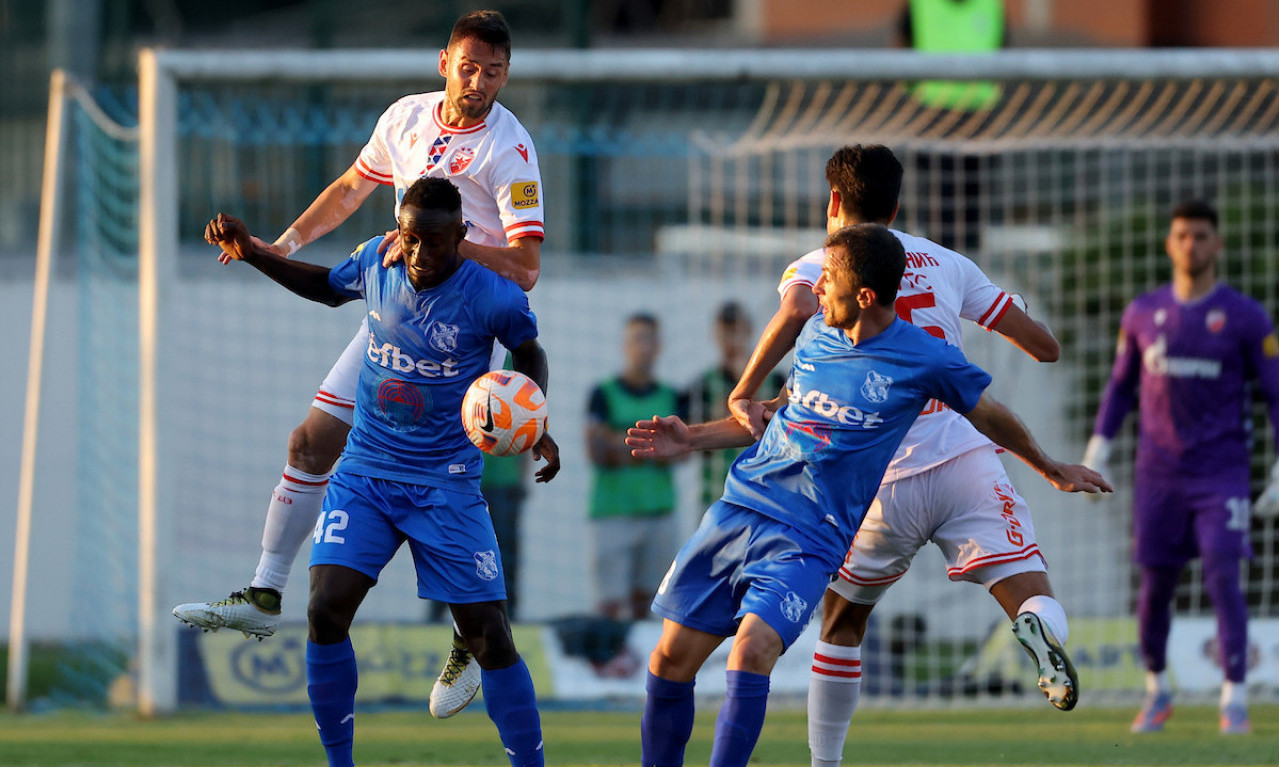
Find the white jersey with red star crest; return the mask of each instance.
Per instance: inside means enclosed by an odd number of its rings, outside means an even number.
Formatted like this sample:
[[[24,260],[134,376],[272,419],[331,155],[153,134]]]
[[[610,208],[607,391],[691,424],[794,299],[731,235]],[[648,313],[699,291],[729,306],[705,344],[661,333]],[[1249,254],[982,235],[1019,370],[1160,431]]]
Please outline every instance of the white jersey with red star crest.
[[[521,237],[544,238],[544,216],[541,201],[541,181],[537,157],[530,136],[514,114],[495,101],[483,123],[467,128],[454,128],[443,123],[441,107],[445,97],[444,91],[409,95],[397,100],[381,115],[370,138],[355,162],[358,173],[371,180],[396,187],[396,215],[406,188],[423,175],[452,180],[461,193],[463,217],[468,228],[467,239],[484,246],[505,247]]]
[[[1011,298],[990,280],[971,259],[924,238],[890,229],[901,242],[907,254],[906,267],[896,301],[896,310],[899,317],[962,349],[961,318],[968,319],[989,330],[1000,319],[1011,304]],[[885,473],[883,481],[890,482],[928,470],[972,449],[991,444],[967,419],[935,400],[930,401],[907,433]],[[796,285],[814,285],[819,277],[825,256],[823,249],[817,249],[790,263],[778,286],[779,295]]]

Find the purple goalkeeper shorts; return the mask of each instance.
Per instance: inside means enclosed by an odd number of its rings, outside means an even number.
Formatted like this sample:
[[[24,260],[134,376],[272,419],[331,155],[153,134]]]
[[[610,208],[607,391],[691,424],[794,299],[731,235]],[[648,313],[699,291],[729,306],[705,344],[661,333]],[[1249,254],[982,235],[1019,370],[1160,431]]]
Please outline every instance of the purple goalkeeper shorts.
[[[1246,478],[1185,478],[1165,474],[1139,473],[1135,482],[1133,519],[1134,523],[1133,561],[1144,566],[1179,566],[1207,551],[1226,557],[1250,558],[1252,554],[1249,532],[1250,513],[1249,486]]]

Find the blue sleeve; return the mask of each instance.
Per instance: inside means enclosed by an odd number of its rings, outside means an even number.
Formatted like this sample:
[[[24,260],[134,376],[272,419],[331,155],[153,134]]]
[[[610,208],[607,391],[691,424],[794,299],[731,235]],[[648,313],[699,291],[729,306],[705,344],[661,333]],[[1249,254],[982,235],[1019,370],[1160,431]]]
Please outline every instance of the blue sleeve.
[[[934,391],[930,392],[932,397],[946,404],[959,413],[969,413],[977,404],[982,394],[992,381],[991,376],[979,367],[969,362],[960,349],[940,341],[941,350],[937,355],[937,375],[933,377]]]
[[[346,259],[331,269],[329,275],[329,284],[338,293],[353,298],[359,298],[365,296],[365,267],[370,255],[381,259],[377,252],[377,247],[383,238],[377,237],[363,243]]]
[[[527,296],[513,282],[500,278],[495,278],[491,291],[490,300],[479,302],[478,311],[484,327],[507,349],[513,349],[525,342],[538,336],[536,318],[529,306]]]

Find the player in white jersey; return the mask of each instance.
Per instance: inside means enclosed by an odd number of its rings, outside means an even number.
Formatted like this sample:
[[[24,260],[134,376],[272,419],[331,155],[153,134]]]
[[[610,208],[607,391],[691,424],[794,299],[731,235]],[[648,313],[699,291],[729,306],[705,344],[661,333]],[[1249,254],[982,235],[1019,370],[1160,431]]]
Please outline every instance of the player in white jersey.
[[[530,136],[515,116],[495,100],[509,75],[511,35],[505,20],[497,11],[475,11],[462,16],[454,26],[446,48],[440,51],[438,71],[445,79],[445,90],[406,96],[390,106],[379,119],[369,141],[346,172],[325,189],[270,248],[286,258],[343,223],[379,185],[394,185],[396,192],[396,215],[405,190],[420,176],[446,177],[460,189],[467,235],[458,252],[529,290],[538,280],[544,227],[538,161]],[[228,627],[260,638],[273,634],[279,620],[281,599],[295,558],[314,527],[333,467],[344,447],[352,421],[356,386],[369,331],[364,323],[322,383],[305,420],[290,434],[287,465],[269,503],[258,568],[249,587],[217,602],[180,604],[172,612],[181,620],[209,631]],[[468,648],[455,631],[454,648],[431,696],[431,711],[438,716],[449,716],[468,704],[479,686],[479,670]],[[385,256],[388,262],[398,258],[398,247],[392,245]]]
[[[839,765],[848,726],[860,694],[861,666],[860,647],[870,613],[887,588],[903,576],[917,551],[931,539],[943,550],[951,580],[968,580],[985,585],[1013,621],[1013,631],[1039,667],[1041,688],[1056,707],[1068,711],[1077,701],[1078,685],[1074,670],[1061,645],[1069,632],[1064,608],[1054,599],[1027,506],[1009,480],[992,444],[954,411],[935,401],[925,408],[901,444],[836,578],[826,593],[821,637],[814,658],[809,697],[809,734],[813,765]],[[1060,348],[1048,328],[1032,320],[969,259],[928,240],[893,230],[907,252],[907,266],[896,301],[897,315],[956,346],[961,346],[961,317],[1001,334],[1039,361],[1055,361]],[[861,221],[888,224],[896,217],[902,167],[886,146],[848,146],[835,152],[826,168],[831,191],[828,213],[828,231]],[[763,375],[787,353],[805,320],[817,309],[811,288],[820,275],[824,252],[818,249],[788,266],[779,287],[783,304],[766,329],[739,384],[730,397],[730,409],[745,424],[761,425],[761,405],[753,399]]]

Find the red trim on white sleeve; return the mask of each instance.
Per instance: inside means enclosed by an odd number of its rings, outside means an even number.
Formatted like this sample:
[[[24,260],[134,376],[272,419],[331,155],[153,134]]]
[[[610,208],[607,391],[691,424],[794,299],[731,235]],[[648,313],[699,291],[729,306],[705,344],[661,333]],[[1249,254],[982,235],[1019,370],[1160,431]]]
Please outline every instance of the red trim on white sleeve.
[[[1012,304],[1011,298],[1005,292],[1001,292],[999,296],[986,313],[978,320],[978,324],[989,331],[995,326]]]
[[[392,185],[393,181],[391,176],[375,172],[366,165],[361,158],[357,158],[356,165],[356,170],[359,175],[373,182],[385,185]]]

